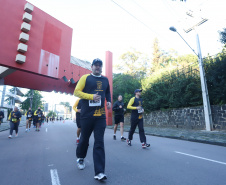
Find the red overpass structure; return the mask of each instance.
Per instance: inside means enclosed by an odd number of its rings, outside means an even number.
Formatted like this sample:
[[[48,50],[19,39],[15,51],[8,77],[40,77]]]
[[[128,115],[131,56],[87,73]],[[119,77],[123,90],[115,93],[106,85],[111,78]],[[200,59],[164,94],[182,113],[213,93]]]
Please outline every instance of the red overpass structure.
[[[46,13],[28,2],[24,0],[0,0],[0,21],[1,25],[0,32],[0,84],[26,88],[49,92],[53,91],[72,94],[77,83],[81,76],[91,72],[90,68],[90,64],[71,56],[72,28],[69,27]],[[111,52],[106,52],[106,59],[105,63],[107,68],[106,74],[110,81],[111,91],[112,94],[112,69],[110,72],[109,68],[112,68],[112,56]]]

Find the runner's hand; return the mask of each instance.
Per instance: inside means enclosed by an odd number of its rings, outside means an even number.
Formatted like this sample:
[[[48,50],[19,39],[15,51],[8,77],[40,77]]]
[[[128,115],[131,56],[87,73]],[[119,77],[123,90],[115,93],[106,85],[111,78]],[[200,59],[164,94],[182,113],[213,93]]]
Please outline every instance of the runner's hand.
[[[77,109],[77,113],[78,111],[80,114],[81,110],[82,109]]]
[[[122,108],[121,104],[119,107],[120,108]]]
[[[111,109],[111,102],[107,102],[107,108],[108,110]]]
[[[93,100],[98,102],[99,100],[100,102],[101,97],[102,96],[98,95],[98,91],[97,93],[93,95]]]
[[[135,108],[138,110],[143,109],[139,106]]]

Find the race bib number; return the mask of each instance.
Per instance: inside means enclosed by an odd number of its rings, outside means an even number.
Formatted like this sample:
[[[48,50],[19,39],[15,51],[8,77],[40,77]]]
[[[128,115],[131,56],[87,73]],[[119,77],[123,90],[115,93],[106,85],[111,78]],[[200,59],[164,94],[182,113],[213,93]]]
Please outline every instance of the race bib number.
[[[17,122],[17,118],[12,118],[12,122]]]
[[[140,109],[139,111],[138,109],[138,113],[143,113],[144,111],[144,109]]]
[[[97,101],[91,100],[89,100],[89,105],[90,107],[101,106],[101,100]]]
[[[32,115],[28,115],[29,119],[31,116]]]
[[[40,113],[38,116],[39,117],[41,117]]]

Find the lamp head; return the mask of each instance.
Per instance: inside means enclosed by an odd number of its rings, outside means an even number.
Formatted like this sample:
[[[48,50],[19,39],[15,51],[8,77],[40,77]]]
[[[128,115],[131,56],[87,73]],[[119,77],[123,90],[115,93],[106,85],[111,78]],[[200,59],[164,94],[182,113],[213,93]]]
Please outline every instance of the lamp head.
[[[178,32],[177,31],[175,27],[170,27],[169,29],[174,32]]]

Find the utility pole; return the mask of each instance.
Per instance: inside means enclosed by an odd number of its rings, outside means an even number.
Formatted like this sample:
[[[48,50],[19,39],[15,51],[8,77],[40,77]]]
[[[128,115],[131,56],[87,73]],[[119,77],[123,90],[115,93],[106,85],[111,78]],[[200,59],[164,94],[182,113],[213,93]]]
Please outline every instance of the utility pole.
[[[202,92],[203,103],[204,111],[205,123],[206,127],[206,131],[212,131],[213,129],[212,117],[210,104],[209,99],[208,91],[207,86],[205,72],[203,65],[203,61],[202,57],[200,44],[199,37],[197,30],[196,31],[197,34],[196,35],[197,48],[198,54],[196,54],[196,53],[183,38],[177,31],[176,28],[172,27],[170,27],[170,30],[174,32],[177,32],[180,36],[192,50],[198,57],[200,73],[200,77]],[[183,30],[187,33],[195,29],[199,26],[208,21],[208,19],[200,17],[200,21],[193,26],[188,28],[185,30]],[[186,12],[187,15],[193,18],[194,18],[194,15],[192,13],[188,12]]]
[[[198,56],[199,62],[200,76],[202,91],[203,102],[205,118],[206,130],[208,131],[212,131],[213,129],[212,117],[210,104],[209,100],[209,96],[207,87],[205,71],[203,65],[203,61],[201,51],[199,39],[199,36],[197,32],[196,38],[197,46]]]

